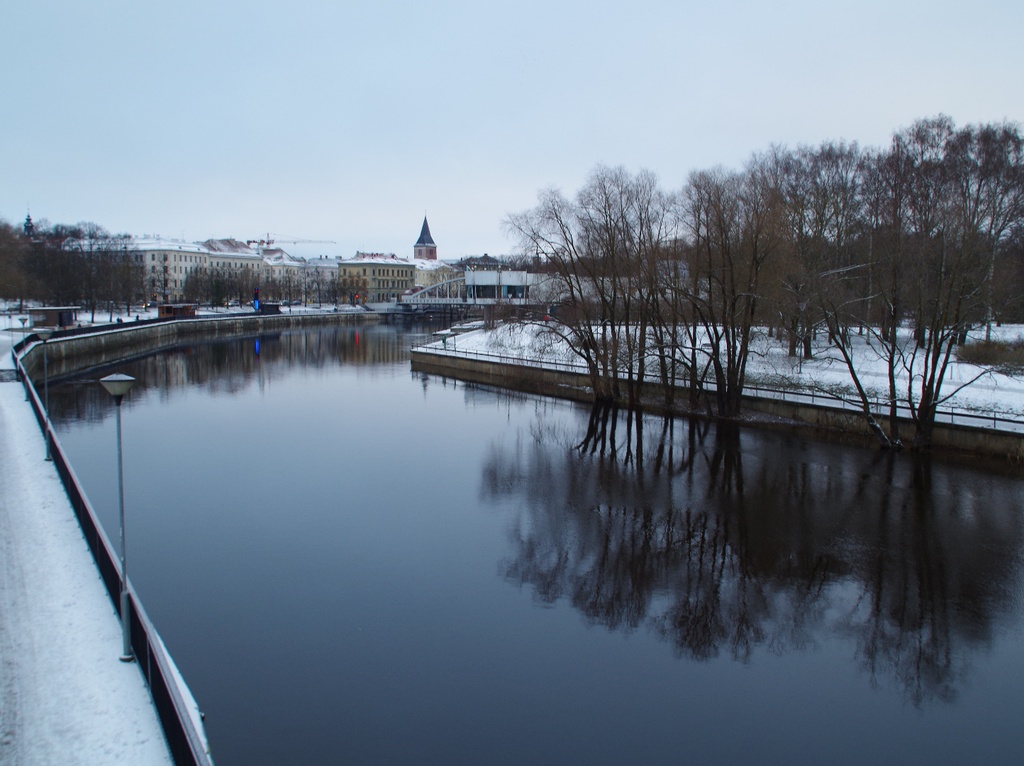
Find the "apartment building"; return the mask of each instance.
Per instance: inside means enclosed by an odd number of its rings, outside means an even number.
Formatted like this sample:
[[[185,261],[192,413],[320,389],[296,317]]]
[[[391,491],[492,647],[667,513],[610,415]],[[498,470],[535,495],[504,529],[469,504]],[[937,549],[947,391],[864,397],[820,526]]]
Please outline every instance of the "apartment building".
[[[189,275],[199,269],[209,267],[209,252],[202,244],[152,237],[132,238],[132,247],[138,260],[143,264],[146,290],[151,300],[167,302],[183,301],[185,282]]]
[[[359,303],[379,303],[396,301],[403,294],[415,286],[416,266],[411,260],[399,258],[392,254],[358,252],[353,258],[338,261],[338,280],[342,300]]]

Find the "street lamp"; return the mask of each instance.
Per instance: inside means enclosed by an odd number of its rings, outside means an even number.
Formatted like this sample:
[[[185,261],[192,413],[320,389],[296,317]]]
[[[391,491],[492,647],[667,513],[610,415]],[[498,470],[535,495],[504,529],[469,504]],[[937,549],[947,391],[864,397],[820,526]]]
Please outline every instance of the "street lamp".
[[[27,317],[22,316],[18,318],[20,323],[22,327],[22,331],[24,334],[24,329],[27,322]],[[25,402],[29,401],[29,387],[25,385]]]
[[[44,367],[44,405],[45,419],[44,440],[46,443],[46,460],[51,461],[50,432],[50,420],[48,402],[48,368],[46,342],[52,335],[54,331],[47,329],[41,329],[36,332],[37,337],[41,338],[43,345]]]
[[[122,374],[112,374],[101,379],[100,382],[103,387],[114,399],[116,407],[116,429],[117,451],[120,543],[121,581],[120,602],[122,625],[123,650],[120,659],[124,662],[131,662],[134,658],[131,646],[130,623],[128,596],[128,580],[126,560],[123,472],[121,422],[121,404],[124,397],[136,382],[133,377]]]

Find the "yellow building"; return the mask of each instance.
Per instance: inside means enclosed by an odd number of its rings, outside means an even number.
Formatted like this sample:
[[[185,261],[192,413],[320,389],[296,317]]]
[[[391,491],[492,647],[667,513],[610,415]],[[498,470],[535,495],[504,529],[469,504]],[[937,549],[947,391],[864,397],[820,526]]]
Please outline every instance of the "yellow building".
[[[338,261],[338,280],[341,300],[359,304],[393,302],[407,291],[412,290],[415,285],[416,267],[411,261],[399,258],[393,254],[367,253],[358,252],[354,258]]]

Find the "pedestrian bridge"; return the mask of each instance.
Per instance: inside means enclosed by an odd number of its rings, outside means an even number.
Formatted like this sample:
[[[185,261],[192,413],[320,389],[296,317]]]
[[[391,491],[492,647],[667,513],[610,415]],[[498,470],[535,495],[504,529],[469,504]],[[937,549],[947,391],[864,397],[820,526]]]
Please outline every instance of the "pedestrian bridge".
[[[464,275],[425,288],[409,295],[402,295],[399,300],[400,304],[416,307],[459,305],[493,306],[497,305],[516,306],[536,305],[543,302],[537,298],[538,289],[549,275],[523,271],[498,270],[469,270]]]

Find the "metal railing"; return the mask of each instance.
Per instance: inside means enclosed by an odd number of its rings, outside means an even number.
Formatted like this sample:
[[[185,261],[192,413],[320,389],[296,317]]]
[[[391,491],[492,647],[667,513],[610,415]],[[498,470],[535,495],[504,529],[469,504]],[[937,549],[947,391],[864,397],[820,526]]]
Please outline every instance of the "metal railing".
[[[438,355],[470,358],[513,366],[530,367],[587,375],[589,370],[584,363],[508,355],[471,349],[458,350],[458,334],[447,338],[447,345],[433,338],[413,348],[416,350]],[[778,388],[754,384],[744,386],[743,397],[755,399],[767,399],[863,414],[863,405],[859,399],[830,392],[793,388]],[[992,412],[985,413],[949,407],[939,407],[936,411],[935,423],[1010,433],[1024,433],[1024,418],[1008,413]],[[881,420],[889,418],[889,401],[876,397],[870,404],[871,415]],[[897,403],[897,417],[911,421],[913,415],[909,405]],[[713,379],[703,383],[703,391],[713,393],[718,389]],[[662,383],[660,375],[648,373],[644,382]],[[673,376],[672,385],[688,385],[687,381]]]
[[[178,321],[200,319],[204,319],[208,317],[163,317],[135,320],[131,320],[127,322],[63,328],[52,332],[51,340],[111,332]],[[23,351],[32,344],[39,341],[39,337],[30,330],[26,330],[24,338],[13,345],[12,352],[17,360]]]
[[[373,312],[341,311],[326,308],[314,310],[305,310],[298,313],[285,313],[269,315],[263,315],[253,312],[228,312],[217,314],[199,314],[191,316],[160,317],[101,324],[63,328],[53,331],[50,341],[75,337],[122,332],[148,326],[180,323],[215,323],[227,320],[244,320],[257,319],[261,320],[290,319],[305,317],[316,319],[325,317],[356,316],[363,318],[373,315]],[[26,329],[24,338],[13,345],[12,351],[16,357],[32,343],[39,341],[38,336],[30,329]]]
[[[128,585],[132,649],[149,688],[172,758],[176,764],[191,766],[212,766],[213,762],[197,705],[130,583]],[[116,611],[120,610],[121,573],[119,559],[56,436],[38,394],[23,365],[19,353],[31,340],[31,335],[12,349],[15,366],[38,423],[48,444],[51,457],[94,560],[104,585]]]

